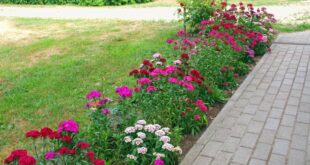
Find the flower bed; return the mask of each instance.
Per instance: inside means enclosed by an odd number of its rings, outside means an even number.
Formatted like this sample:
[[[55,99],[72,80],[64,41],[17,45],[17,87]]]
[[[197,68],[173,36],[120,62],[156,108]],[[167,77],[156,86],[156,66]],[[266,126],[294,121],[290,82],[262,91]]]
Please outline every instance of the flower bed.
[[[214,9],[211,19],[203,20],[194,27],[198,34],[188,33],[183,29],[177,32],[178,37],[165,40],[173,53],[164,56],[159,53],[154,54],[152,58],[143,60],[139,68],[131,70],[129,74],[137,81],[136,86],[130,87],[124,85],[116,88],[115,91],[120,97],[114,101],[105,96],[98,90],[94,90],[88,93],[86,105],[90,120],[90,124],[81,131],[78,124],[72,120],[67,120],[60,123],[57,131],[47,128],[27,132],[26,137],[34,141],[32,156],[25,150],[15,150],[4,161],[8,164],[25,164],[30,165],[38,163],[49,164],[73,164],[77,162],[84,164],[152,164],[158,165],[169,164],[178,164],[182,150],[180,145],[183,136],[199,134],[211,121],[210,117],[212,106],[216,103],[224,103],[227,99],[226,91],[231,91],[238,86],[238,77],[246,75],[249,71],[249,64],[253,63],[254,57],[262,55],[267,51],[271,51],[269,47],[274,34],[271,25],[275,21],[272,14],[268,13],[265,8],[255,10],[251,4],[245,5],[241,3],[237,5],[233,4],[229,6],[223,1],[217,9],[212,1]],[[178,12],[183,13],[186,9],[182,3],[182,9]]]

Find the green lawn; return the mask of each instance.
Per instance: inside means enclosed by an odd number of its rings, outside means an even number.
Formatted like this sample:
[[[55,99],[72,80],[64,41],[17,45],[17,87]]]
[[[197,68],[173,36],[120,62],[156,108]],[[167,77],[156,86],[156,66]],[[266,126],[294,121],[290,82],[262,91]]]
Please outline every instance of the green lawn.
[[[130,70],[138,66],[141,60],[149,57],[158,50],[162,50],[165,45],[165,38],[171,37],[179,27],[178,23],[174,22],[138,22],[104,20],[100,21],[78,20],[23,19],[10,19],[8,20],[17,32],[12,34],[13,40],[9,36],[7,40],[0,38],[0,137],[0,161],[11,149],[23,147],[25,139],[23,135],[28,129],[37,129],[44,126],[56,127],[61,120],[72,118],[80,122],[82,126],[87,124],[87,119],[83,110],[85,94],[90,90],[99,88],[104,89],[106,95],[113,96],[115,87],[132,81],[127,75]],[[28,36],[17,41],[15,39],[16,33],[24,34],[25,30]],[[4,18],[0,18],[0,22],[4,20]],[[11,33],[6,33],[7,37]]]

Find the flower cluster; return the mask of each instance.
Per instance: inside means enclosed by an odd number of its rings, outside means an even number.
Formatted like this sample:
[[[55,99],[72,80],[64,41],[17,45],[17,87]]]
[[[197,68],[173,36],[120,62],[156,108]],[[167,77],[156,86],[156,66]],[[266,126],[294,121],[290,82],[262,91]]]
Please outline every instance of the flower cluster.
[[[172,139],[169,137],[170,129],[166,127],[163,127],[158,124],[147,124],[145,120],[138,120],[134,126],[127,127],[124,131],[125,133],[123,140],[125,144],[128,148],[129,153],[127,154],[127,158],[132,161],[139,162],[146,160],[150,161],[154,161],[154,164],[160,164],[158,163],[164,164],[165,157],[170,154],[176,153],[180,154],[183,152],[179,146],[175,146],[171,143]],[[146,159],[147,156],[148,158],[151,154],[155,157]]]

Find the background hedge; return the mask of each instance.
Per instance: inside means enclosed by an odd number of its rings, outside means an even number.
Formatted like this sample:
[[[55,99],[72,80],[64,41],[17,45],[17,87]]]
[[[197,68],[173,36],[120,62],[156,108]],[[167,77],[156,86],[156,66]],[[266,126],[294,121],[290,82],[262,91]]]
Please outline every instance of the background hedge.
[[[13,4],[38,4],[42,5],[47,4],[56,4],[60,5],[67,4],[72,4],[84,6],[96,6],[115,5],[121,5],[130,4],[141,3],[145,3],[153,1],[154,0],[0,0],[0,3]]]

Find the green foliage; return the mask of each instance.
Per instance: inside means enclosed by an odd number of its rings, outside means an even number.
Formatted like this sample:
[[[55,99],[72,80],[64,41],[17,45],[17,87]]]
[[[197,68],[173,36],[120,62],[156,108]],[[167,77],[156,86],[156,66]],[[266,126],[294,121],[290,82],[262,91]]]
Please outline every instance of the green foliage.
[[[27,4],[36,5],[55,4],[59,5],[70,4],[85,6],[98,6],[117,5],[124,5],[128,4],[145,3],[153,1],[151,0],[1,0],[0,3],[7,4]]]

